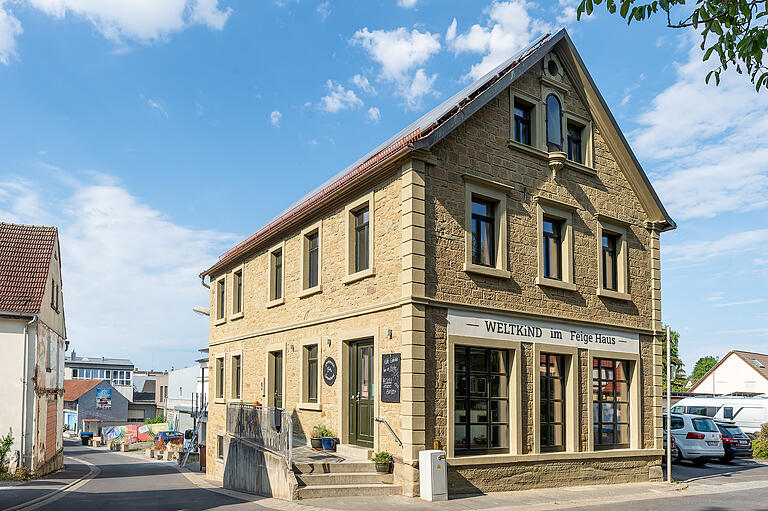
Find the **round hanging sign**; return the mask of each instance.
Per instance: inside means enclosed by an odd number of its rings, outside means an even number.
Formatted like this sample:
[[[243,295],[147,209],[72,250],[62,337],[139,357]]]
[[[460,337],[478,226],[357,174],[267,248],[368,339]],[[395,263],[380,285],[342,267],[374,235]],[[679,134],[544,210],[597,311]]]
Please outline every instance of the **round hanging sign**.
[[[335,360],[331,357],[327,357],[324,362],[323,367],[323,378],[325,382],[328,386],[332,386],[335,382],[337,374],[337,366]]]

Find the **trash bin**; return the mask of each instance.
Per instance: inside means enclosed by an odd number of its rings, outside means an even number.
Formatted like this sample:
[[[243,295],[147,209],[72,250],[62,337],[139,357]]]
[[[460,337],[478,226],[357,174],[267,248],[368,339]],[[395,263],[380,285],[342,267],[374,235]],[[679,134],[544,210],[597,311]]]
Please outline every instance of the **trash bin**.
[[[199,444],[199,454],[200,452],[199,460],[201,472],[206,470],[206,446],[205,442],[203,442]]]
[[[83,432],[80,434],[82,445],[88,445],[89,440],[93,438],[94,434],[93,432]]]

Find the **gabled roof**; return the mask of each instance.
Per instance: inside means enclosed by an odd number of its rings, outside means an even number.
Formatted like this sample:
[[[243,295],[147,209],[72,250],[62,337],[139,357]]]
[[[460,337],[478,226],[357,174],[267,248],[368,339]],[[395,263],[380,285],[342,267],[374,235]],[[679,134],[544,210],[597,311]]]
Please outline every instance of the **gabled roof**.
[[[75,379],[68,380],[64,380],[64,401],[75,401],[100,383],[106,380],[96,379],[85,380]]]
[[[376,171],[411,151],[431,148],[553,50],[564,59],[568,72],[586,92],[585,102],[591,110],[601,110],[594,120],[626,174],[629,182],[652,221],[663,230],[675,229],[676,225],[663,206],[589,74],[565,29],[552,36],[546,34],[406,127],[324,184],[292,205],[284,212],[251,236],[221,256],[218,262],[200,274],[201,279],[217,271],[261,244],[277,232],[291,225],[312,212],[318,207],[352,188],[354,183],[367,176],[375,175]]]
[[[50,263],[58,234],[56,227],[23,225],[6,223],[0,223],[0,311],[30,314],[36,314],[40,312],[42,299],[45,292]]]
[[[689,392],[693,392],[698,386],[702,382],[718,368],[727,359],[733,355],[743,360],[748,366],[765,379],[768,380],[768,354],[764,354],[737,350],[733,350],[720,360],[700,379],[692,386]]]

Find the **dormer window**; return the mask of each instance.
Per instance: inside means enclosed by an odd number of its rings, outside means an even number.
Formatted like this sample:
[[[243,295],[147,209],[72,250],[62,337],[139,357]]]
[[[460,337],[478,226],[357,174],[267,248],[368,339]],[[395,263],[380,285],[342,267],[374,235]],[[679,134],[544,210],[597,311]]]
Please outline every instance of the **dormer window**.
[[[562,151],[562,113],[560,99],[554,94],[549,94],[546,99],[546,121],[547,147],[548,151]]]

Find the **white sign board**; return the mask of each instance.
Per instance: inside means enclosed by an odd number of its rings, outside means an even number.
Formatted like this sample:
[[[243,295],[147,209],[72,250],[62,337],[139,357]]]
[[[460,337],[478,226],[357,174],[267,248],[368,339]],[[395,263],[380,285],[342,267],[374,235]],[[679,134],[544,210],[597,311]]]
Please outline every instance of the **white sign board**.
[[[448,309],[448,335],[458,335],[471,337],[537,343],[634,354],[639,353],[639,334],[625,331],[609,329],[602,327],[588,327],[559,322],[541,321]]]

